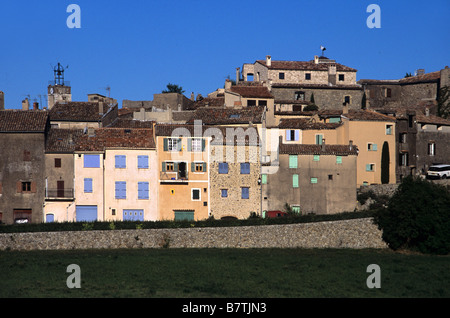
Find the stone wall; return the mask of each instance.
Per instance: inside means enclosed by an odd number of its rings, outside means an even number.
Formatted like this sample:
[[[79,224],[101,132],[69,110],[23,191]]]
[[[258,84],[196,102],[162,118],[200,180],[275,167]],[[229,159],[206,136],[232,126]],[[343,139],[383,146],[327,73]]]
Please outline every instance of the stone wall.
[[[201,228],[129,230],[57,232],[23,233],[6,233],[0,234],[0,250],[49,250],[92,249],[143,248],[357,248],[387,248],[381,237],[381,232],[373,223],[371,218],[299,224],[256,226]]]

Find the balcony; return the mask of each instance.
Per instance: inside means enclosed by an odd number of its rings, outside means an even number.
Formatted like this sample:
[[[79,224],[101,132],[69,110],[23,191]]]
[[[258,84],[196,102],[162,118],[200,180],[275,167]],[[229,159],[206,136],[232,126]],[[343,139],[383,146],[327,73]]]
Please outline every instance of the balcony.
[[[160,171],[160,181],[163,182],[168,183],[172,182],[181,183],[185,182],[187,183],[189,179],[188,176],[188,172],[189,171],[186,170],[182,171]]]
[[[70,188],[57,188],[59,189],[46,188],[45,191],[45,199],[48,200],[73,200],[74,198],[74,189]]]

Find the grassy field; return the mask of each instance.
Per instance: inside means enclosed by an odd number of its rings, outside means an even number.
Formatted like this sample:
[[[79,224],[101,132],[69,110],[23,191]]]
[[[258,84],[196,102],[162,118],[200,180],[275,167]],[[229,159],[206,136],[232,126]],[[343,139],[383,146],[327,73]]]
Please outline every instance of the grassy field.
[[[238,298],[361,297],[402,297],[437,298],[450,297],[450,256],[435,256],[395,253],[389,250],[305,249],[153,249],[149,250],[45,251],[24,252],[8,251],[0,252],[0,297],[101,297],[121,297],[195,298],[202,297]],[[365,271],[370,264],[378,264],[381,269],[381,289],[367,288],[366,281],[370,274]],[[81,270],[81,288],[69,289],[65,283],[70,274],[65,271],[70,264],[78,264]]]

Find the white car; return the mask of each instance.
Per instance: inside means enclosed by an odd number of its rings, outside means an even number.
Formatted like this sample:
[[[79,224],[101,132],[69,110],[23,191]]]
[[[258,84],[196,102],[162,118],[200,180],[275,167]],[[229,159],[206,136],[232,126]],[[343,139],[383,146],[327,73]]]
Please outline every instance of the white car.
[[[450,165],[444,164],[440,164],[438,165],[434,165],[429,167],[427,174],[427,179],[441,179],[450,178]]]

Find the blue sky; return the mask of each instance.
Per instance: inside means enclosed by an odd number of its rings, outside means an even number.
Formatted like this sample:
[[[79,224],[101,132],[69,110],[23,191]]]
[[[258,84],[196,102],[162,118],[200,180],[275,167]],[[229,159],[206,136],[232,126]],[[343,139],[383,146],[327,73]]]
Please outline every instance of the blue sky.
[[[424,68],[426,72],[436,71],[450,64],[450,28],[448,24],[450,0],[408,1],[349,0],[291,1],[242,0],[214,1],[187,0],[181,1],[160,1],[146,0],[110,1],[84,0],[6,1],[0,2],[0,90],[5,91],[5,108],[20,108],[22,100],[28,95],[45,105],[45,98],[38,95],[46,95],[48,82],[53,79],[52,67],[59,62],[64,66],[69,65],[65,76],[72,86],[72,100],[86,102],[88,93],[108,94],[104,87],[111,86],[111,96],[117,99],[121,105],[123,99],[138,100],[153,100],[153,93],[160,93],[169,82],[182,86],[188,98],[191,92],[205,96],[223,85],[227,75],[234,79],[236,68],[271,54],[273,60],[310,60],[321,54],[320,45],[326,46],[325,56],[358,70],[357,79],[397,79],[419,68]],[[365,22],[370,14],[365,11],[370,3],[379,4],[381,11],[381,29],[369,29]],[[66,24],[68,4],[79,4],[81,11],[81,29],[69,29]]]

